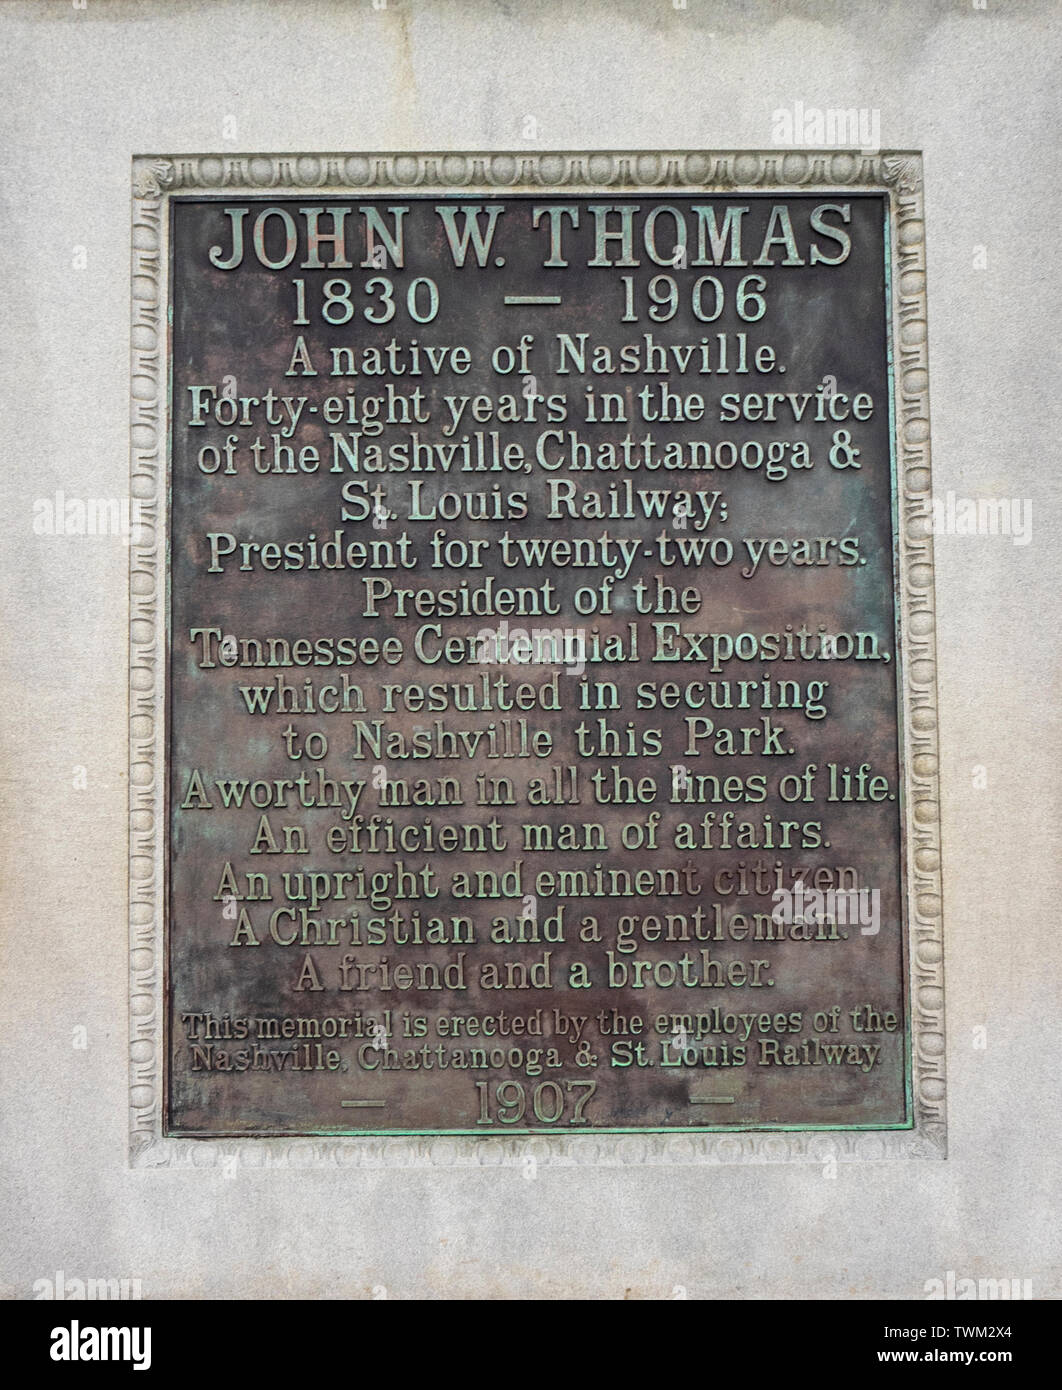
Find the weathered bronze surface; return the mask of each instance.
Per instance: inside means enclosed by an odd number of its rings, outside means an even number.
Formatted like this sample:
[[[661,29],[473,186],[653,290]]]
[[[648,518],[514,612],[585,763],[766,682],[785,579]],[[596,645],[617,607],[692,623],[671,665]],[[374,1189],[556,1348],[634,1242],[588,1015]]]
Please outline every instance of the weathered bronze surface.
[[[172,445],[169,631],[168,1133],[182,1135],[906,1126],[910,1120],[902,908],[886,201],[875,194],[701,196],[266,198],[172,199]],[[522,633],[567,630],[561,660],[529,662]],[[492,245],[461,244],[469,208],[481,238]],[[803,874],[807,893],[780,898]]]

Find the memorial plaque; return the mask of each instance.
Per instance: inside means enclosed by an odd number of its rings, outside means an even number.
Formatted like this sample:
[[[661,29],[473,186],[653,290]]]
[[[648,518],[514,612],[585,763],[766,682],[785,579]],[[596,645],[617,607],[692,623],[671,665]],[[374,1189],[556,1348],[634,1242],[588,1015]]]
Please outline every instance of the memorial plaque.
[[[134,1002],[144,1000],[135,1146],[215,1137],[552,1135],[681,1134],[785,1130],[873,1131],[881,1152],[942,1152],[942,1077],[932,1024],[940,1005],[936,808],[916,780],[934,770],[931,578],[899,504],[928,494],[921,243],[911,156],[788,160],[748,157],[609,156],[143,160],[136,168],[134,344],[146,381],[169,380],[158,412],[134,413],[134,478],[158,488],[133,557]]]

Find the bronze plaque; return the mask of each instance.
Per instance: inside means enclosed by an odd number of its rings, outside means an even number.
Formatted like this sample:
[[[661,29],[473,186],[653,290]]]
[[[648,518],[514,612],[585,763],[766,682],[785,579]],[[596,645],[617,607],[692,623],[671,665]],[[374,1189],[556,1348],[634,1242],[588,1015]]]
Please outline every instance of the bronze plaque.
[[[165,200],[170,329],[163,1136],[395,1135],[804,1129],[899,1131],[913,1125],[898,575],[892,193],[881,188],[373,190],[253,189],[170,188]]]

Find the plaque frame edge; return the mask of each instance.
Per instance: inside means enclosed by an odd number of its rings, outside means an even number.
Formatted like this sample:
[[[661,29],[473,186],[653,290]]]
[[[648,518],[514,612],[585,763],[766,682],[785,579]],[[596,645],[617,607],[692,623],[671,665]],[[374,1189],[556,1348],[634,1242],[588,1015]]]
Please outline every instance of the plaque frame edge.
[[[923,171],[921,151],[759,150],[524,151],[137,155],[132,158],[130,492],[140,518],[129,548],[129,1165],[133,1168],[335,1168],[482,1167],[520,1164],[529,1156],[552,1166],[714,1165],[740,1163],[873,1161],[894,1158],[944,1159],[947,1155],[942,891]],[[912,1125],[908,1128],[850,1129],[806,1128],[495,1136],[419,1135],[322,1135],[214,1138],[170,1137],[163,1134],[165,968],[164,915],[165,880],[166,606],[168,534],[169,330],[169,202],[173,196],[277,193],[286,196],[341,196],[375,191],[475,195],[525,192],[738,194],[768,191],[882,193],[888,210],[891,330],[893,498],[898,585],[895,603],[900,641],[901,856],[905,902]]]

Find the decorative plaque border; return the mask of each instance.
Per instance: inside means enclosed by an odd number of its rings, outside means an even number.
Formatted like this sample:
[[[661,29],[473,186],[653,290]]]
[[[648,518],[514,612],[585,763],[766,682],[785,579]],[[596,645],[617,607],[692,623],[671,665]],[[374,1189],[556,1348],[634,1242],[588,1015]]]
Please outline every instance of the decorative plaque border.
[[[132,163],[131,402],[131,497],[140,516],[130,544],[129,685],[129,1066],[130,1166],[214,1168],[234,1163],[251,1168],[493,1167],[535,1162],[560,1166],[699,1165],[946,1157],[944,1000],[933,565],[922,156],[919,152],[775,151],[486,152],[136,156]],[[479,194],[549,190],[639,193],[835,192],[845,189],[886,194],[890,235],[894,492],[900,668],[901,840],[906,912],[913,1127],[887,1130],[744,1130],[616,1135],[594,1133],[498,1137],[378,1136],[201,1139],[163,1137],[164,1040],[165,715],[169,401],[168,348],[169,199],[182,194],[230,196],[232,190],[326,196],[373,190]]]

